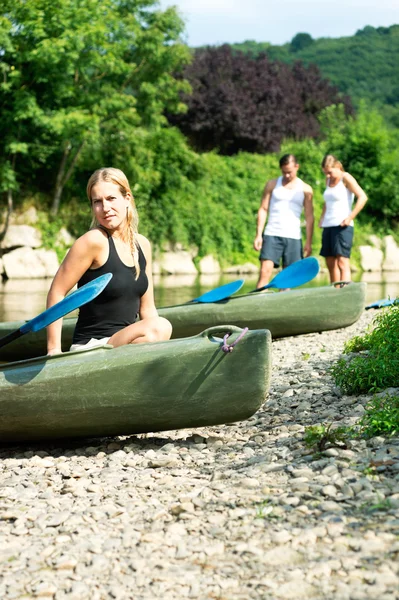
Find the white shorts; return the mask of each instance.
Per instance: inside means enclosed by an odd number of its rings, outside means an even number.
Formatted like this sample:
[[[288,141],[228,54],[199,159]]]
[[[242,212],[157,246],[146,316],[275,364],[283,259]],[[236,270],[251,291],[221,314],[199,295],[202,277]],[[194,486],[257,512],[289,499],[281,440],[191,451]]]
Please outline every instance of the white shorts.
[[[102,346],[108,343],[110,337],[106,337],[104,338],[98,339],[92,338],[85,344],[72,344],[69,350],[70,351],[83,350],[81,349],[92,348]]]

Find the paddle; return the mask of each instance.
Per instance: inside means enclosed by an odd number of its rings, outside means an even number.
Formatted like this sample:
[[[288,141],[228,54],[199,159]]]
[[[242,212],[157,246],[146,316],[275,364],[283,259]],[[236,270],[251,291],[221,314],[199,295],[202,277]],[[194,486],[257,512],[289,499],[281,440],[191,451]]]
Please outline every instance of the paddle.
[[[188,304],[195,303],[208,303],[217,302],[226,298],[238,291],[244,284],[244,280],[243,279],[231,282],[209,291],[205,293],[199,297],[192,300],[188,302]]]
[[[366,306],[365,309],[368,310],[373,308],[377,309],[387,307],[399,303],[399,299],[395,298],[392,299],[388,298],[389,299],[384,299],[377,301],[374,302]]]
[[[320,267],[318,261],[315,257],[307,257],[307,258],[297,261],[279,272],[269,283],[262,287],[251,291],[250,293],[256,293],[272,287],[281,289],[288,288],[297,287],[311,281],[318,273]]]
[[[0,339],[0,348],[27,333],[39,331],[70,312],[82,306],[97,297],[103,290],[109,282],[112,277],[111,272],[98,277],[67,296],[59,302],[46,310],[31,320],[27,322],[17,330]]]

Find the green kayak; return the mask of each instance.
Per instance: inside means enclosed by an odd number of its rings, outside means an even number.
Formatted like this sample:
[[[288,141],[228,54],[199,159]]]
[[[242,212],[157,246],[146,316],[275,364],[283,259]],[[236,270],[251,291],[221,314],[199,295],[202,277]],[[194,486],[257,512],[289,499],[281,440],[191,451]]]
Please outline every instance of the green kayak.
[[[228,323],[252,329],[269,329],[274,338],[331,330],[349,326],[358,320],[365,308],[366,283],[352,283],[342,288],[328,286],[309,288],[301,288],[284,292],[266,292],[238,295],[216,303],[198,304],[194,303],[159,309],[159,314],[171,321],[173,328],[173,338],[178,338],[192,336],[209,327]],[[18,360],[22,358],[40,356],[46,354],[46,331],[42,331],[24,336],[0,349],[0,361]],[[66,318],[63,327],[63,349],[68,350],[71,344],[76,319]],[[0,323],[0,338],[21,327],[23,322]]]
[[[254,414],[264,402],[269,388],[271,368],[271,334],[266,329],[245,331],[228,325],[209,329],[196,336],[159,343],[123,346],[115,349],[108,345],[98,348],[66,353],[57,356],[29,359],[0,366],[0,442],[4,443],[72,437],[89,437],[141,433],[213,425],[244,420]]]

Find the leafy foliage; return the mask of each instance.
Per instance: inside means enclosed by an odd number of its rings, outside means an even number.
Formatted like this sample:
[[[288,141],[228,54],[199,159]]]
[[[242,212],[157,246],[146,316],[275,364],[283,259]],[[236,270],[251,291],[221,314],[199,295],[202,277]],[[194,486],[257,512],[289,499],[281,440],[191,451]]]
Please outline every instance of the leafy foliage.
[[[63,196],[57,215],[45,215],[41,222],[45,243],[50,245],[62,223],[75,237],[83,233],[90,224],[89,207],[84,192],[89,175],[99,166],[110,165],[123,168],[132,184],[141,219],[140,228],[159,249],[168,241],[198,248],[198,258],[212,252],[223,263],[258,262],[252,246],[259,202],[265,181],[280,174],[277,153],[259,155],[241,151],[231,156],[220,156],[214,151],[197,155],[179,130],[170,126],[164,115],[185,110],[179,93],[189,87],[181,72],[190,59],[190,50],[179,41],[183,25],[174,9],[159,11],[155,0],[69,0],[56,4],[43,0],[3,1],[0,11],[0,136],[0,193],[7,198],[12,190],[17,207],[29,202],[47,213]],[[290,65],[272,62],[271,55],[250,59],[235,50],[216,53],[205,50],[196,72],[205,76],[196,83],[202,94],[198,106],[204,117],[194,133],[207,142],[207,128],[213,130],[217,113],[220,117],[215,143],[230,154],[242,145],[249,151],[273,148],[296,154],[300,163],[300,176],[314,188],[316,220],[320,214],[324,181],[320,166],[324,152],[336,152],[370,197],[356,227],[356,242],[367,242],[367,233],[395,226],[399,219],[399,143],[397,130],[388,128],[375,109],[360,105],[357,119],[350,117],[342,106],[326,106],[326,91],[331,90],[313,67],[308,68],[294,61],[318,46],[318,39],[307,46],[307,34],[298,34],[287,50]],[[214,55],[217,88],[207,89],[213,80],[207,79]],[[214,92],[221,113],[211,112],[208,101]],[[314,252],[318,250],[320,231],[315,229]],[[266,97],[272,100],[264,114],[262,101]],[[248,42],[253,56],[257,54],[257,44]],[[384,34],[390,40],[395,31]],[[319,139],[303,137],[320,134]]]
[[[317,447],[318,452],[322,452],[331,447],[347,448],[348,437],[351,433],[348,427],[334,427],[332,423],[326,425],[323,424],[319,425],[310,426],[305,429],[305,435],[304,437],[305,445],[310,448]]]
[[[399,397],[395,395],[385,394],[376,396],[367,404],[364,416],[359,423],[361,434],[366,437],[371,437],[379,435],[384,435],[391,436],[399,434]]]
[[[357,106],[362,99],[379,106],[391,106],[391,111],[386,113],[392,119],[399,118],[399,63],[397,59],[399,51],[399,24],[390,27],[366,27],[350,37],[314,39],[311,43],[302,42],[306,40],[310,42],[311,38],[304,38],[307,34],[300,33],[295,36],[290,43],[280,46],[274,46],[268,43],[258,43],[251,41],[233,45],[234,49],[246,52],[253,56],[266,52],[270,59],[277,60],[290,64],[299,59],[306,65],[314,64],[318,66],[323,77],[328,78],[341,92],[349,95],[354,101]]]
[[[183,94],[182,99],[188,106],[187,113],[176,115],[168,114],[169,121],[180,128],[198,151],[217,149],[221,154],[232,155],[240,151],[264,153],[278,151],[284,138],[298,139],[317,137],[319,133],[318,115],[324,107],[343,101],[347,112],[352,112],[349,98],[340,96],[338,90],[322,79],[316,66],[305,67],[298,61],[291,68],[281,62],[271,61],[265,53],[253,58],[239,52],[233,52],[227,44],[218,48],[206,48],[195,51],[193,62],[184,69],[184,76],[191,84],[193,94]]]
[[[174,8],[164,11],[150,10],[156,0],[65,0],[59,4],[44,0],[30,0],[11,2],[7,1],[2,6],[0,17],[0,69],[2,76],[0,91],[1,120],[0,179],[13,189],[29,186],[31,192],[38,190],[50,193],[55,189],[53,211],[57,211],[61,193],[73,170],[80,162],[90,169],[97,168],[104,155],[103,148],[126,144],[134,135],[136,128],[144,126],[155,128],[164,125],[163,110],[179,110],[178,91],[186,87],[183,81],[177,81],[173,75],[189,58],[188,49],[178,41],[183,25]]]
[[[374,328],[361,337],[358,336],[345,345],[344,352],[347,356],[338,360],[331,370],[333,376],[337,385],[341,387],[345,393],[354,394],[377,392],[389,387],[396,387],[399,379],[399,306],[394,305],[378,314],[374,321]]]

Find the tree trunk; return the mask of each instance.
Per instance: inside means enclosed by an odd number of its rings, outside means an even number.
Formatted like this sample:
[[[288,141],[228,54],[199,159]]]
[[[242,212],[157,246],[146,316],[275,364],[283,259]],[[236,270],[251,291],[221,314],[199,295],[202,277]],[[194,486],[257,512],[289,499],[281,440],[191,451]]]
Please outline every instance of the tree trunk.
[[[63,154],[57,175],[54,194],[53,201],[51,208],[51,214],[55,215],[58,213],[63,187],[62,183],[66,167],[68,156],[71,150],[72,146],[68,140],[65,146]]]
[[[0,233],[0,242],[2,242],[7,232],[11,215],[13,211],[13,201],[12,190],[9,189],[7,193],[7,212],[5,221],[3,229]]]
[[[58,212],[63,189],[70,178],[79,156],[85,144],[85,139],[80,144],[74,155],[67,171],[66,170],[68,157],[72,149],[71,143],[67,141],[57,176],[55,189],[51,211],[51,215],[56,215]]]

